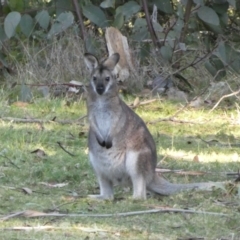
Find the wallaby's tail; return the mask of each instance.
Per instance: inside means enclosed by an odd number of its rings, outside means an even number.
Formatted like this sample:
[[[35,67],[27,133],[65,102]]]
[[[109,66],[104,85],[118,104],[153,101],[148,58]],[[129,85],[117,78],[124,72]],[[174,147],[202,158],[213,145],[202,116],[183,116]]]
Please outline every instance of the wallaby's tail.
[[[197,189],[208,190],[215,186],[218,186],[219,183],[213,182],[194,183],[186,184],[174,184],[169,182],[160,176],[156,173],[155,172],[154,180],[149,184],[148,188],[149,190],[157,193],[163,195],[169,195],[177,193],[181,191],[186,190]]]

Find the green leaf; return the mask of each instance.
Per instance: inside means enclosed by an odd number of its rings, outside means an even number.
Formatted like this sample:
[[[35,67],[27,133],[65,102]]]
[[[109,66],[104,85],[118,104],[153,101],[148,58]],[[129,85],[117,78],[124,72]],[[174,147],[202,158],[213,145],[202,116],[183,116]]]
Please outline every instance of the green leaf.
[[[143,27],[145,28],[140,28],[142,29],[138,31],[132,35],[132,39],[136,41],[140,41],[141,43],[141,41],[149,38],[150,36],[149,32],[147,28],[148,27]]]
[[[20,26],[21,30],[26,37],[29,37],[31,34],[34,27],[34,23],[32,17],[30,15],[26,14],[24,14],[21,19],[20,24]]]
[[[140,28],[146,28],[147,25],[146,20],[145,18],[137,18],[134,23],[133,31],[138,31],[142,29]]]
[[[200,4],[198,5],[203,6],[206,4],[204,4],[204,0],[194,0],[192,1],[196,4]],[[190,0],[186,0],[188,1]]]
[[[213,4],[212,7],[215,12],[219,14],[223,14],[227,12],[229,7],[229,3],[227,2],[226,2],[222,4]]]
[[[3,42],[7,39],[7,37],[5,33],[4,29],[1,25],[0,27],[0,41]]]
[[[162,46],[160,50],[160,52],[164,60],[170,61],[172,57],[173,52],[171,47],[169,46]]]
[[[153,27],[156,32],[162,32],[163,31],[163,27],[157,22],[153,22]]]
[[[54,35],[56,35],[64,31],[73,24],[74,20],[74,16],[73,16],[72,12],[64,12],[59,15],[51,27],[51,28],[48,34],[48,38],[50,38]]]
[[[171,13],[173,12],[172,5],[170,0],[153,0],[153,4],[155,4],[159,10],[165,13]]]
[[[95,38],[89,35],[88,34],[85,44],[86,48],[86,52],[90,53],[94,55],[98,55],[100,53],[96,50],[100,49],[99,42],[97,42]]]
[[[226,70],[224,69],[224,65],[220,59],[216,56],[211,56],[209,60],[205,62],[204,67],[205,65],[205,67],[214,78],[215,76],[215,80],[219,81],[224,77],[226,76]]]
[[[124,17],[122,13],[120,13],[116,15],[113,23],[113,27],[120,29],[121,29],[124,23]]]
[[[73,9],[72,4],[72,1],[66,0],[55,0],[56,2],[56,14],[58,17],[61,13],[65,12],[74,10]]]
[[[210,24],[218,26],[219,24],[219,18],[216,12],[211,8],[206,6],[202,6],[202,8],[201,6],[197,12],[198,17],[204,22],[208,24]]]
[[[226,50],[224,42],[220,42],[217,51],[218,49],[217,54],[217,56],[226,64],[228,62],[227,53],[226,55]]]
[[[111,8],[109,7],[115,8],[115,0],[107,0],[103,1],[100,5],[100,7],[105,8]]]
[[[6,61],[6,58],[3,53],[0,52],[0,62],[4,65],[2,66],[8,67],[8,65]]]
[[[9,6],[12,11],[16,11],[20,12],[23,11],[24,7],[24,1],[22,0],[8,0]]]
[[[94,5],[90,4],[86,5],[87,6],[82,7],[83,15],[87,18],[92,22],[98,26],[102,28],[105,27],[109,26],[108,22],[104,13],[100,8]]]
[[[37,22],[42,28],[46,30],[48,27],[50,22],[50,18],[49,14],[46,10],[42,10],[42,11],[38,13],[35,17],[35,18]]]
[[[230,5],[234,8],[236,9],[236,1],[234,0],[227,0]]]
[[[12,11],[14,12],[10,12],[7,16],[4,21],[4,29],[7,37],[10,38],[14,36],[15,34],[16,27],[17,27],[21,19],[21,16],[19,12],[16,12]]]
[[[125,17],[126,22],[128,20],[135,14],[140,11],[141,7],[140,6],[137,2],[133,1],[128,1],[130,2],[127,2],[123,5],[118,7],[116,10],[116,15],[120,13],[122,13]]]

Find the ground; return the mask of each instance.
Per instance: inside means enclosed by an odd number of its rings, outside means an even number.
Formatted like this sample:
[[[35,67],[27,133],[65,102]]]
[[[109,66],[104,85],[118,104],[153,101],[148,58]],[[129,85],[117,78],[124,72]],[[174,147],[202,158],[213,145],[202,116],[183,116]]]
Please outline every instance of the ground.
[[[158,167],[167,171],[162,175],[171,182],[180,183],[211,181],[219,182],[219,188],[209,190],[184,192],[171,196],[160,196],[149,194],[147,201],[134,201],[131,197],[132,192],[130,188],[115,188],[115,201],[96,201],[89,199],[87,195],[99,192],[97,181],[88,160],[87,149],[87,134],[88,128],[87,119],[83,117],[79,121],[75,121],[86,114],[85,100],[68,101],[64,98],[50,99],[40,98],[28,103],[15,102],[10,104],[3,94],[0,104],[0,215],[0,239],[129,239],[240,239],[240,229],[239,225],[240,217],[240,187],[238,182],[234,182],[238,177],[240,155],[240,114],[237,108],[228,109],[218,108],[211,112],[208,108],[193,109],[188,107],[182,109],[183,105],[159,99],[154,102],[140,106],[135,110],[147,124],[157,144],[159,162]],[[67,214],[64,216],[30,217],[30,213],[37,215],[43,213]],[[118,216],[119,213],[127,213],[145,210],[145,214],[138,214],[131,216]],[[147,213],[148,210],[170,208],[172,212]],[[25,212],[18,216],[10,217],[10,213]],[[129,103],[134,101],[131,97],[124,97],[125,101]],[[181,109],[174,119],[168,119]],[[191,214],[183,210],[194,210]],[[173,211],[180,208],[181,212]],[[99,215],[94,217],[90,214]],[[154,123],[150,122],[159,119]],[[111,214],[106,216],[101,214]]]

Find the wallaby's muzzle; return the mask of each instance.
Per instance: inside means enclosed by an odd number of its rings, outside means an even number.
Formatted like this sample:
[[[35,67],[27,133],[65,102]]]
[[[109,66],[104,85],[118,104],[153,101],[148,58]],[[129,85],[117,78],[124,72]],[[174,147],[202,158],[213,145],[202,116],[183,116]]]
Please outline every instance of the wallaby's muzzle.
[[[99,95],[102,95],[104,93],[105,89],[105,88],[103,84],[99,84],[96,86],[96,90]]]

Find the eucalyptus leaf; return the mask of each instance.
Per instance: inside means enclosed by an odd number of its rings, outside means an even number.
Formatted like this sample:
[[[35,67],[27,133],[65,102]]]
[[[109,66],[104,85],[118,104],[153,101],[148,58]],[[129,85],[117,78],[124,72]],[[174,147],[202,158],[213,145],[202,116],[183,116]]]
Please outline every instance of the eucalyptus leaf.
[[[1,25],[0,27],[0,41],[3,42],[7,39],[7,37],[5,33],[4,29]]]
[[[161,56],[162,56],[164,60],[170,61],[172,57],[173,52],[171,47],[169,46],[162,46],[160,50]]]
[[[50,17],[48,11],[44,10],[42,10],[42,11],[38,13],[35,17],[35,18],[37,22],[42,28],[46,30],[48,28],[50,21]]]
[[[72,12],[63,12],[58,16],[53,25],[52,25],[50,30],[48,34],[48,38],[53,37],[51,36],[56,35],[64,31],[73,24],[74,20],[74,16],[73,16]]]
[[[100,7],[105,8],[111,8],[109,7],[114,8],[115,6],[115,0],[107,0],[103,1],[100,5]]]
[[[32,17],[30,15],[26,14],[24,14],[21,19],[20,24],[20,26],[21,30],[26,37],[29,37],[31,34],[34,27],[34,23]]]
[[[202,6],[202,8],[201,6],[197,12],[198,17],[204,22],[208,24],[211,24],[217,26],[219,25],[219,18],[216,12],[211,8],[206,6]]]
[[[19,12],[23,11],[24,7],[24,0],[8,0],[9,5],[11,10],[13,11],[17,11]]]
[[[116,14],[122,13],[125,17],[125,19],[126,21],[130,19],[133,15],[139,12],[141,8],[139,4],[137,2],[133,1],[129,1],[124,4],[125,5],[119,6],[116,10]]]
[[[98,7],[92,4],[85,5],[87,6],[82,7],[83,13],[83,15],[87,18],[92,22],[98,26],[102,28],[105,27],[109,26],[108,21],[103,11]]]
[[[133,31],[140,31],[142,27],[143,28],[146,28],[147,27],[147,23],[145,18],[137,18],[134,23]]]
[[[144,27],[142,28],[138,31],[136,32],[132,35],[132,39],[136,41],[140,41],[140,42],[144,40],[149,38],[150,36],[149,32],[147,28],[148,27]]]
[[[19,12],[12,11],[14,12],[10,12],[6,17],[4,21],[4,28],[6,36],[9,38],[13,37],[15,34],[16,28],[18,25],[21,19],[21,16]]]
[[[155,4],[159,10],[165,13],[169,13],[168,14],[173,12],[172,5],[172,4],[170,0],[154,0],[152,1],[154,5]]]
[[[113,23],[113,27],[120,29],[121,29],[124,24],[124,17],[122,13],[118,13],[120,14],[117,14],[115,18]]]
[[[227,0],[232,7],[235,8],[236,8],[236,0]]]

